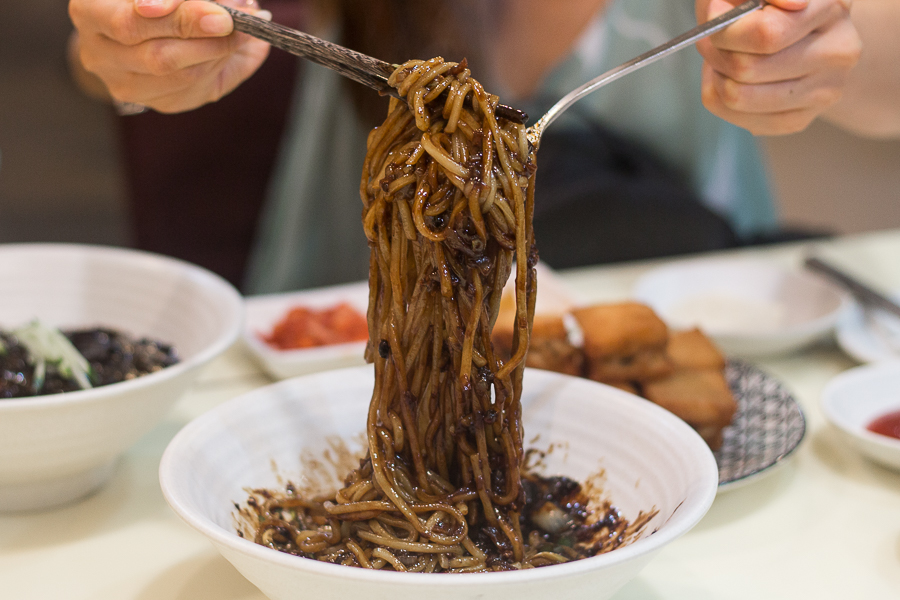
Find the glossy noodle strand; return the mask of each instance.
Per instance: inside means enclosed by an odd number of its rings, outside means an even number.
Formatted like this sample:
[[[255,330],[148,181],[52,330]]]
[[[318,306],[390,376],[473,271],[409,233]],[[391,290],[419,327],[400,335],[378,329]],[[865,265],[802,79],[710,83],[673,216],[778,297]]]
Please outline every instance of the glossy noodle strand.
[[[392,100],[384,123],[369,134],[360,188],[363,226],[370,248],[367,362],[374,363],[375,381],[366,423],[367,456],[332,497],[304,501],[291,491],[285,496],[256,489],[248,502],[262,522],[256,530],[256,542],[312,558],[361,567],[427,572],[472,572],[524,568],[562,562],[585,555],[585,549],[560,548],[532,527],[522,534],[523,513],[526,503],[521,398],[523,373],[536,296],[534,237],[532,227],[535,156],[524,127],[495,117],[498,100],[473,79],[466,64],[435,59],[405,62],[388,80],[408,101]],[[503,361],[492,348],[491,332],[500,311],[501,291],[511,275],[515,278],[515,333],[511,359]]]

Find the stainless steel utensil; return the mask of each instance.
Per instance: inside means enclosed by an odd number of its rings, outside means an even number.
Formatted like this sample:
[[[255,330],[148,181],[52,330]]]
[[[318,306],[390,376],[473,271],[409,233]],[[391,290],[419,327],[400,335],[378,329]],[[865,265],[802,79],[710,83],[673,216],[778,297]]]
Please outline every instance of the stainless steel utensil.
[[[529,129],[529,139],[536,147],[544,131],[556,118],[578,100],[613,81],[693,44],[702,39],[728,26],[751,12],[761,9],[765,4],[765,0],[748,0],[733,9],[690,30],[657,47],[652,49],[582,85],[566,95],[553,106],[533,125]]]
[[[232,15],[235,30],[254,36],[292,54],[303,57],[335,71],[351,79],[376,90],[380,93],[399,97],[395,89],[387,84],[387,79],[397,66],[316,37],[251,15],[224,5],[220,5]],[[765,0],[748,0],[735,8],[599,76],[567,94],[548,110],[529,130],[529,140],[537,147],[544,130],[563,112],[578,100],[605,85],[688,46],[726,27],[749,13],[762,8],[765,4]],[[527,122],[528,118],[524,112],[501,104],[496,111],[498,116],[521,123]]]
[[[344,76],[373,89],[384,95],[389,95],[402,99],[393,87],[387,84],[388,78],[398,66],[375,58],[297,30],[265,20],[224,5],[219,5],[231,14],[234,24],[234,29],[270,43],[271,45],[294,55],[302,57],[333,70]],[[499,105],[496,110],[497,116],[523,124],[528,121],[528,115],[523,111],[504,105]]]
[[[810,257],[805,260],[805,266],[809,269],[825,276],[845,288],[865,307],[879,308],[900,318],[900,306],[888,298],[842,270],[816,257]]]
[[[817,257],[810,257],[805,260],[805,266],[809,269],[826,277],[849,291],[861,305],[864,325],[884,348],[895,354],[900,354],[900,306],[896,303],[839,268]]]

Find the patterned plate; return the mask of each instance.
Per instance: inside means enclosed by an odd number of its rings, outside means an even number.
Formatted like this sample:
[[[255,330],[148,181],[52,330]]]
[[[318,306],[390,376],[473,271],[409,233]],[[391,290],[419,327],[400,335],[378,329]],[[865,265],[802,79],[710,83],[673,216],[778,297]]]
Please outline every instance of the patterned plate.
[[[806,425],[804,415],[799,405],[781,383],[756,367],[739,361],[730,361],[726,369],[726,377],[738,403],[738,410],[732,423],[724,432],[724,441],[722,447],[714,453],[719,467],[719,487],[720,491],[741,485],[768,473],[790,455],[798,446],[805,435]]]

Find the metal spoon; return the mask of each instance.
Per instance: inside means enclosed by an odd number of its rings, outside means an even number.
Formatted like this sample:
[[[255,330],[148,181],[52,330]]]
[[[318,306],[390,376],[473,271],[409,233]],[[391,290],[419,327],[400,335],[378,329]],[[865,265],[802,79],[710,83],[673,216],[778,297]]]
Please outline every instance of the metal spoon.
[[[306,58],[378,91],[383,94],[399,97],[395,89],[387,84],[387,79],[397,66],[302,32],[258,18],[227,6],[219,5],[232,15],[235,30],[254,36],[292,54]],[[605,85],[621,77],[682,49],[726,27],[751,12],[763,8],[765,0],[748,0],[735,8],[599,76],[567,94],[548,110],[528,131],[529,140],[537,147],[544,130],[563,112],[578,100]],[[527,113],[501,104],[495,113],[500,117],[523,124],[528,120]]]

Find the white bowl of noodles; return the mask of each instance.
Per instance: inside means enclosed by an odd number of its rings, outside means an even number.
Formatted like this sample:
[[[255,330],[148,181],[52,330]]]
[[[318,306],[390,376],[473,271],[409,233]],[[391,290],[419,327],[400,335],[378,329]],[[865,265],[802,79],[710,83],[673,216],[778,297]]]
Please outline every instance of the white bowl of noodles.
[[[688,531],[703,517],[715,497],[718,480],[716,463],[708,447],[695,432],[672,414],[636,396],[587,380],[544,371],[526,370],[522,400],[526,446],[550,451],[543,459],[545,475],[562,474],[582,482],[602,476],[602,496],[620,509],[626,518],[633,519],[642,511],[658,511],[635,541],[605,554],[563,564],[518,571],[472,574],[425,574],[376,571],[330,564],[279,552],[239,536],[235,504],[245,501],[248,488],[283,489],[287,481],[303,483],[331,478],[334,486],[364,450],[363,432],[374,379],[371,366],[301,376],[256,390],[207,412],[183,428],[166,449],[160,465],[160,483],[167,502],[184,521],[204,535],[250,581],[272,600],[306,597],[328,599],[360,597],[368,600],[419,597],[435,600],[484,597],[521,600],[554,597],[598,600],[610,597],[641,570],[659,550]]]
[[[241,295],[227,281],[200,267],[168,257],[126,249],[71,244],[0,244],[0,329],[9,330],[36,319],[48,326],[62,329],[105,328],[136,338],[149,338],[173,346],[180,362],[152,373],[112,384],[62,393],[0,399],[0,512],[53,508],[83,498],[103,485],[111,476],[120,455],[159,422],[200,374],[202,367],[235,343],[244,317]]]

